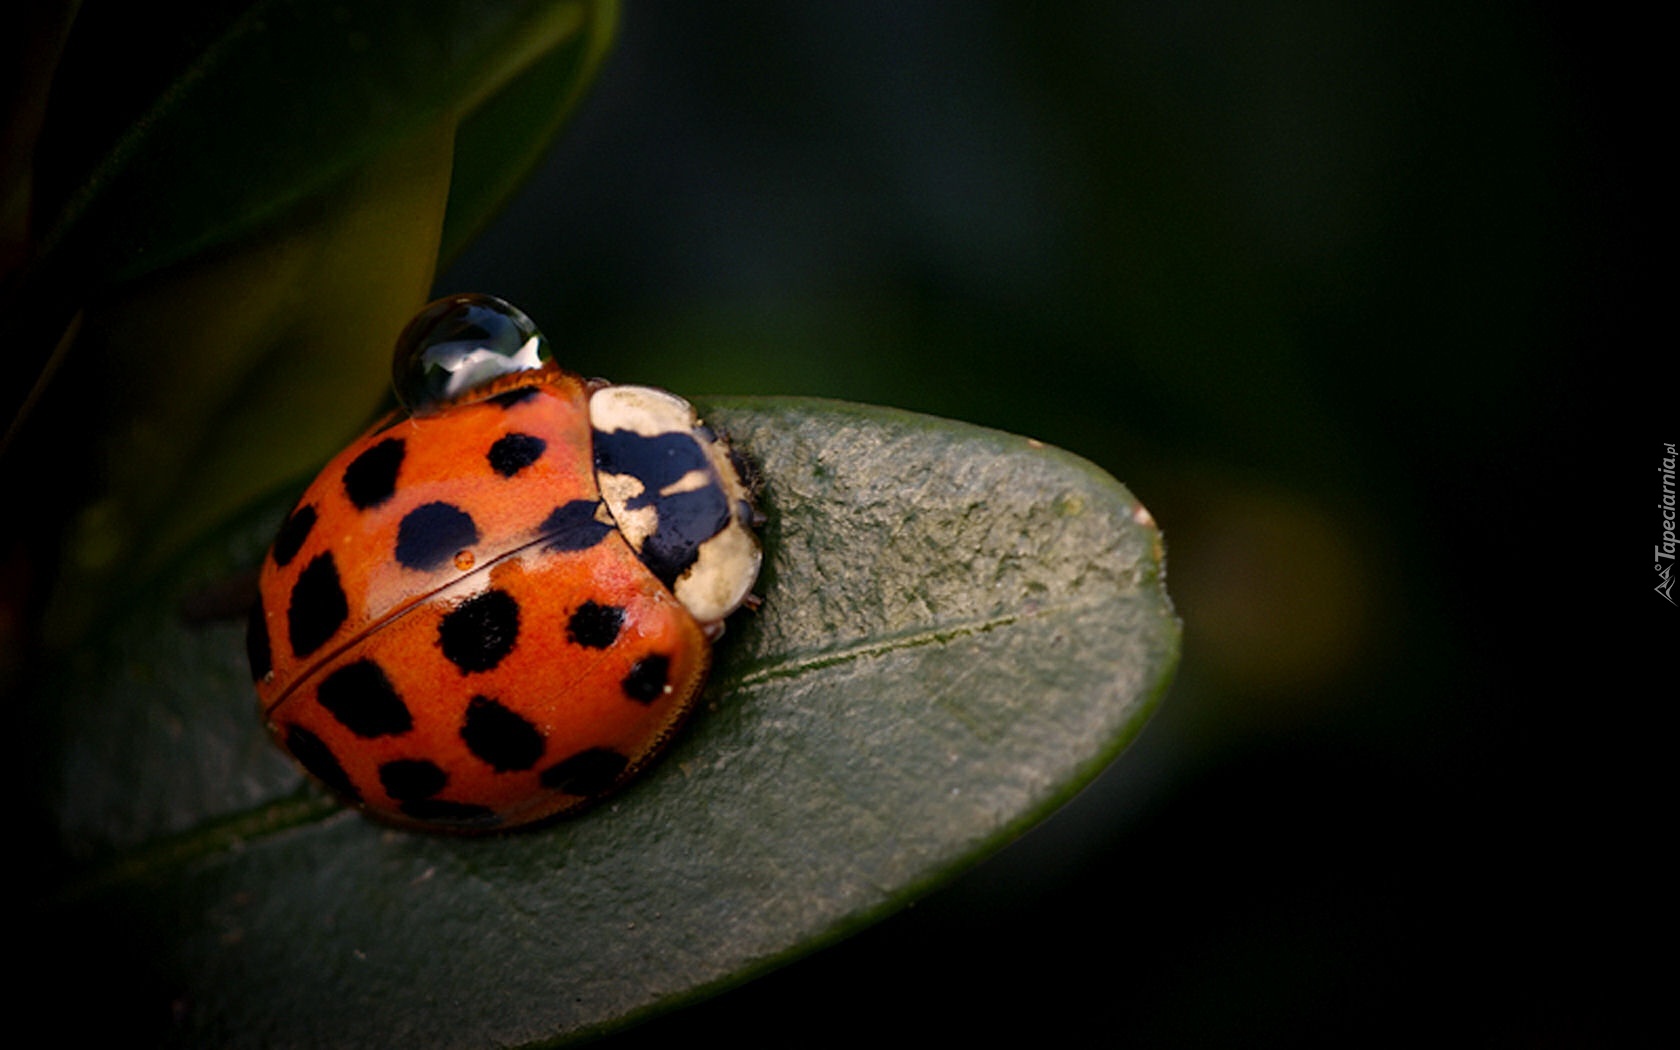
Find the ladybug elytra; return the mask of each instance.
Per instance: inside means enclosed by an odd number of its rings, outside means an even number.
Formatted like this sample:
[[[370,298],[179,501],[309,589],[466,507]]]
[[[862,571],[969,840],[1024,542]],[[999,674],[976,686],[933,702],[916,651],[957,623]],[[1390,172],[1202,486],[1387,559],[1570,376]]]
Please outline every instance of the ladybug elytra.
[[[748,599],[759,569],[758,514],[737,458],[685,401],[663,391],[583,379],[556,367],[537,328],[519,310],[486,295],[440,299],[421,312],[399,338],[395,382],[405,409],[381,421],[327,464],[290,512],[264,562],[247,641],[263,717],[274,739],[320,782],[378,817],[412,826],[484,831],[519,826],[572,810],[618,787],[656,754],[695,703],[725,618]]]

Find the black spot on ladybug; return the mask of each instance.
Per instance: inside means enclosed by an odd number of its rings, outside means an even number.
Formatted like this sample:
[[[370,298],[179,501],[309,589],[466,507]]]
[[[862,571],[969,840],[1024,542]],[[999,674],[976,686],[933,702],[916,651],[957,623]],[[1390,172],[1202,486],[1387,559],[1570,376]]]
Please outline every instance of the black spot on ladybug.
[[[317,700],[340,723],[359,737],[368,739],[405,733],[414,726],[409,710],[381,668],[373,660],[363,659],[340,667],[324,678],[317,689]]]
[[[545,549],[549,551],[579,551],[589,549],[601,542],[616,527],[598,520],[597,514],[600,502],[587,500],[574,500],[553,510],[539,527],[539,533],[545,537]]]
[[[343,484],[346,495],[359,511],[383,504],[394,493],[397,476],[405,454],[404,442],[397,438],[388,438],[358,455],[343,472]]]
[[[669,660],[666,656],[654,654],[637,661],[627,676],[622,680],[621,685],[626,697],[646,705],[664,695],[669,675]]]
[[[505,409],[513,407],[538,394],[538,388],[534,385],[527,385],[497,394],[487,399],[490,402],[496,404]]]
[[[407,568],[424,571],[433,570],[452,560],[456,554],[478,542],[479,534],[475,523],[469,514],[449,503],[435,501],[417,507],[404,516],[399,526],[395,552],[396,560]]]
[[[598,472],[633,477],[642,482],[643,492],[625,503],[629,511],[652,507],[656,515],[656,529],[645,539],[639,553],[643,563],[669,587],[695,562],[700,546],[730,524],[730,500],[717,482],[663,496],[661,492],[697,470],[711,477],[713,469],[704,448],[688,432],[664,433],[649,438],[631,431],[594,432],[594,457]]]
[[[488,590],[462,603],[444,616],[439,625],[439,644],[445,656],[463,673],[481,672],[493,669],[516,645],[519,632],[519,605],[512,595],[503,590]]]
[[[246,648],[253,681],[260,681],[272,671],[272,656],[266,620],[266,613],[259,597],[252,607],[247,621],[246,636]]]
[[[448,777],[444,770],[431,761],[420,759],[398,759],[383,763],[379,768],[378,775],[382,786],[392,798],[401,801],[428,798],[442,790],[447,785]]]
[[[468,704],[460,734],[462,740],[473,754],[500,772],[529,770],[541,759],[545,748],[545,740],[537,727],[520,715],[494,700],[484,696],[475,696]]]
[[[272,553],[275,564],[280,567],[286,567],[297,554],[312,530],[317,520],[317,513],[313,505],[306,504],[294,510],[282,526],[273,544]]]
[[[696,469],[708,469],[709,461],[695,438],[687,431],[669,431],[647,436],[628,430],[601,431],[593,431],[594,461],[598,472],[635,477],[641,480],[649,491],[659,491]]]
[[[604,748],[591,748],[578,753],[544,770],[539,779],[543,787],[573,795],[588,796],[600,794],[612,786],[628,765],[626,755]]]
[[[495,811],[486,806],[432,798],[401,801],[400,808],[404,814],[416,820],[434,824],[446,824],[466,828],[484,829],[497,826],[501,821]]]
[[[352,801],[359,801],[360,794],[332,752],[318,736],[300,726],[292,725],[286,730],[285,747],[306,770],[331,789]]]
[[[657,500],[657,528],[643,542],[640,556],[651,572],[669,587],[693,565],[703,543],[723,530],[731,521],[728,500],[719,486],[708,486]],[[631,501],[630,508],[636,509],[637,501]]]
[[[539,437],[521,433],[508,433],[494,442],[487,454],[490,467],[503,477],[511,477],[538,460],[546,448],[546,442]]]
[[[313,558],[300,574],[292,590],[287,614],[289,639],[294,655],[301,658],[312,653],[328,641],[348,619],[348,605],[331,552],[325,552]]]
[[[621,607],[599,604],[593,601],[587,601],[568,618],[567,637],[575,644],[588,648],[605,649],[616,641],[624,620],[625,610]]]

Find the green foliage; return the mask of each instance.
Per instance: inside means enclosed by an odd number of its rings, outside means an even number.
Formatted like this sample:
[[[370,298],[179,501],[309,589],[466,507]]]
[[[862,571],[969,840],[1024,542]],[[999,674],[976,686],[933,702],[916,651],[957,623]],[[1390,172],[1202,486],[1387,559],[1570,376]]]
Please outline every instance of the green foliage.
[[[77,14],[54,85],[53,107],[41,140],[36,189],[42,254],[70,252],[83,287],[130,280],[235,241],[276,222],[403,142],[439,127],[454,128],[511,85],[529,102],[531,73],[548,93],[540,120],[526,106],[523,137],[512,153],[511,175],[529,165],[532,140],[545,141],[599,59],[614,16],[614,4],[575,0],[452,0],[277,3],[249,0],[204,11],[202,5],[141,9],[121,4],[85,3]],[[460,207],[474,223],[501,194],[486,189],[482,156],[466,157],[471,174]]]
[[[110,962],[120,1005],[186,1042],[220,1045],[526,1045],[599,1031],[722,987],[858,927],[958,872],[1072,795],[1141,728],[1176,664],[1179,628],[1163,587],[1161,536],[1132,494],[1085,461],[1021,438],[916,415],[827,401],[718,400],[707,411],[763,469],[767,555],[760,608],[732,621],[701,710],[673,748],[640,782],[583,816],[518,835],[465,839],[390,831],[319,798],[262,735],[243,662],[241,623],[205,619],[230,576],[251,568],[285,507],[276,503],[194,550],[52,684],[64,728],[53,796],[67,847],[92,865],[56,899],[76,964]]]
[[[613,0],[524,0],[337,3],[248,1],[231,5],[151,7],[89,2],[39,36],[64,38],[57,64],[45,63],[34,165],[4,170],[6,200],[29,198],[34,239],[0,293],[0,308],[22,320],[7,346],[5,409],[40,408],[9,440],[8,483],[66,494],[48,522],[64,521],[66,560],[48,622],[51,638],[74,637],[102,595],[145,577],[211,524],[326,457],[362,424],[387,386],[386,347],[429,294],[441,245],[456,246],[512,192],[571,110],[602,60],[618,17]],[[52,472],[67,457],[91,463],[86,487],[67,485]],[[58,540],[23,537],[37,558]]]

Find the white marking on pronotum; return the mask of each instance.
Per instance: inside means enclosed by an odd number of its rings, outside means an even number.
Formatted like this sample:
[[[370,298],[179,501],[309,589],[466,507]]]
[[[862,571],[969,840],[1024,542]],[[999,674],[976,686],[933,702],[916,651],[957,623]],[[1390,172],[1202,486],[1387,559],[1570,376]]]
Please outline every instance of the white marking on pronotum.
[[[672,585],[673,594],[711,634],[721,630],[721,621],[748,599],[761,564],[762,552],[750,521],[742,515],[752,507],[751,496],[731,460],[726,443],[704,427],[688,401],[660,389],[635,386],[606,386],[590,396],[590,415],[592,428],[602,433],[631,432],[648,439],[667,434],[689,434],[706,454],[708,468],[691,470],[661,489],[657,496],[667,498],[717,485],[722,489],[731,517],[720,531],[700,543],[694,562]],[[631,511],[627,504],[644,494],[644,480],[605,473],[597,475],[603,498],[625,538],[638,553],[659,527],[656,505]]]
[[[645,437],[654,437],[664,433],[689,431],[698,423],[697,417],[688,402],[665,391],[640,386],[609,386],[595,392],[590,399],[590,418],[595,429],[605,432],[630,431]]]

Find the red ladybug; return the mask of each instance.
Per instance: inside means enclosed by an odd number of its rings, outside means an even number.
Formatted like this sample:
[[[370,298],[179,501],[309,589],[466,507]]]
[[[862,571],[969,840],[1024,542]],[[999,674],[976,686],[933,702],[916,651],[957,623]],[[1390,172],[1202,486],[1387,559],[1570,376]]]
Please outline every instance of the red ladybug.
[[[398,345],[396,386],[407,409],[380,422],[331,461],[290,512],[263,564],[247,645],[264,719],[274,738],[318,781],[365,810],[400,824],[464,830],[506,829],[569,811],[616,788],[654,757],[695,703],[725,618],[748,599],[759,569],[758,515],[738,460],[686,401],[660,390],[584,380],[553,365],[542,336],[519,310],[488,296],[462,295],[432,303],[410,323]]]

